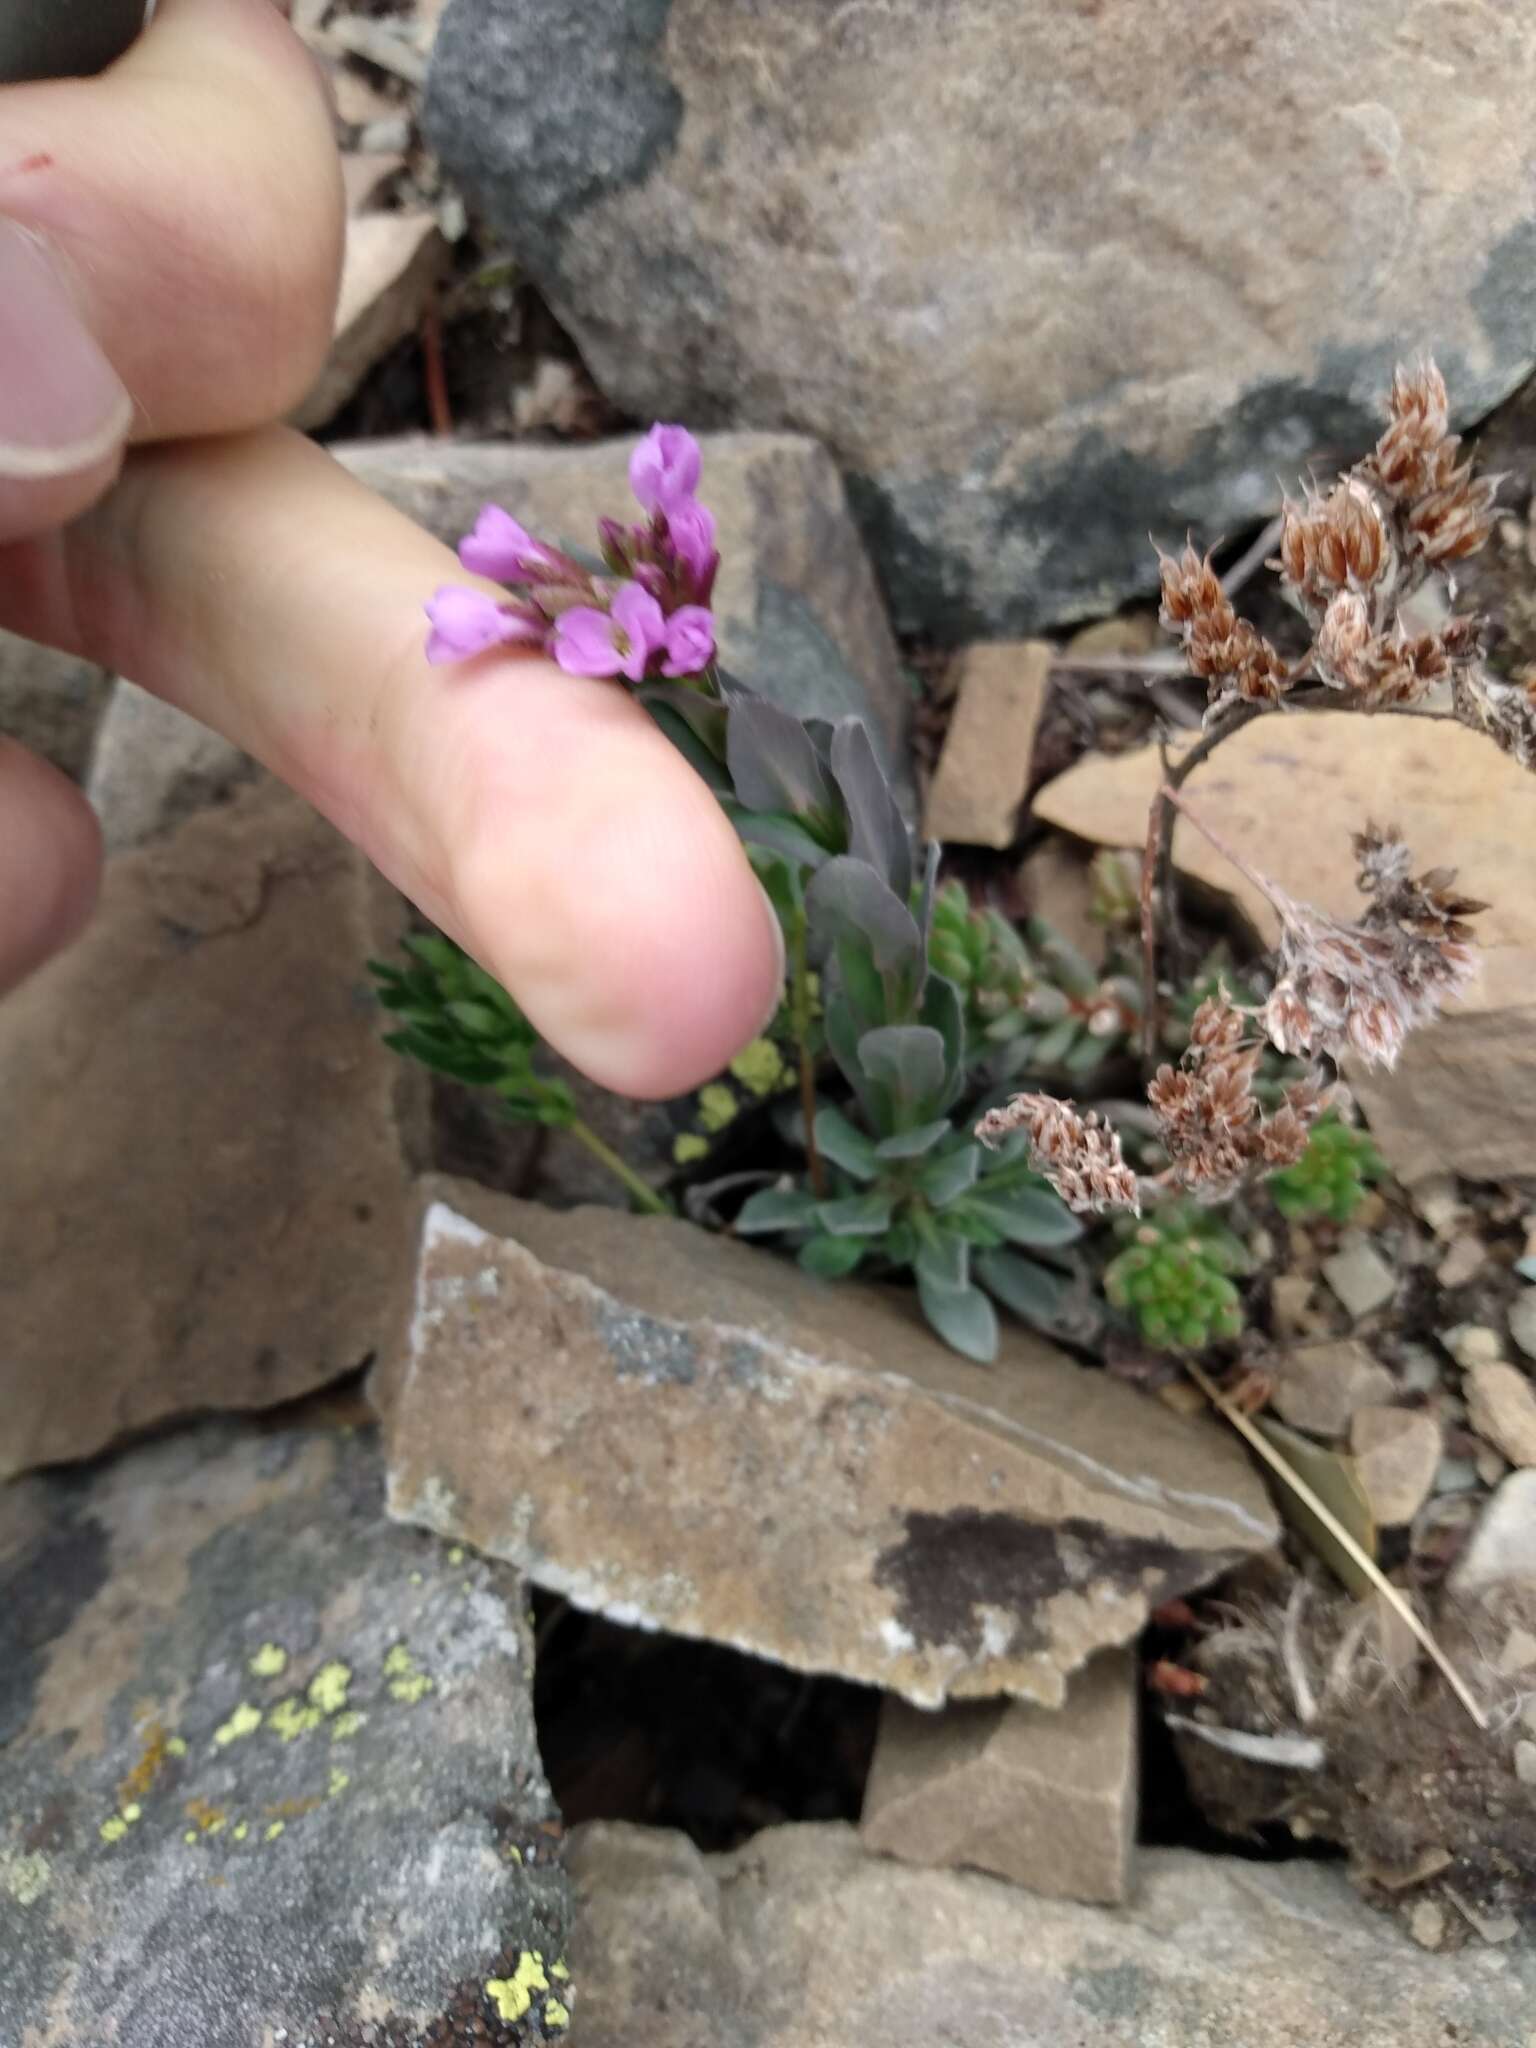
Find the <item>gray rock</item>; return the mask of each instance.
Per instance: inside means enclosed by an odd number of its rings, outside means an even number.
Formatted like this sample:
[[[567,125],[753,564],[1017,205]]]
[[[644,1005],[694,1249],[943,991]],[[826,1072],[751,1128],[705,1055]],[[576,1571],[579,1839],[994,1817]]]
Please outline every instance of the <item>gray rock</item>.
[[[717,518],[721,567],[713,598],[722,662],[740,681],[800,715],[864,714],[895,771],[904,773],[904,743],[912,700],[876,584],[832,462],[814,443],[787,435],[731,434],[705,438],[700,496]],[[353,445],[336,451],[357,476],[452,546],[472,527],[482,503],[492,499],[542,536],[591,554],[600,517],[639,518],[626,477],[632,441],[560,447],[442,442],[418,439]]]
[[[727,1643],[800,1670],[833,1672],[900,1691],[919,1706],[1004,1692],[1059,1705],[1067,1675],[1096,1650],[1132,1639],[1154,1606],[1274,1540],[1275,1520],[1263,1488],[1234,1441],[1207,1422],[1184,1419],[1018,1328],[1007,1333],[995,1368],[960,1359],[930,1334],[897,1290],[815,1282],[782,1257],[677,1222],[594,1209],[555,1213],[448,1181],[427,1182],[412,1309],[373,1391],[389,1421],[389,1511],[508,1559],[539,1583],[613,1619]]]
[[[0,631],[0,738],[15,739],[50,760],[72,778],[81,780],[111,685],[109,675],[99,667]]]
[[[1536,1470],[1518,1470],[1506,1477],[1483,1509],[1472,1535],[1457,1561],[1449,1582],[1453,1593],[1465,1597],[1505,1580],[1536,1581]]]
[[[31,1477],[1,1493],[0,1718],[0,2041],[16,2048],[255,2048],[259,2042],[313,2048],[335,2040],[415,2045],[457,1996],[490,2020],[485,1982],[505,1982],[525,1951],[568,2010],[567,1984],[547,1971],[560,1958],[569,1911],[534,1734],[525,1590],[512,1573],[389,1524],[382,1514],[380,1463],[373,1430],[308,1419],[273,1428],[210,1423],[78,1474]]]
[[[1526,1357],[1536,1361],[1536,1286],[1525,1286],[1511,1303],[1508,1313],[1508,1329],[1513,1342]]]
[[[864,1846],[911,1863],[988,1871],[1045,1895],[1118,1904],[1129,1892],[1138,1802],[1140,1666],[1127,1649],[1098,1656],[1073,1679],[1065,1706],[1053,1712],[1025,1702],[967,1701],[927,1714],[892,1696],[883,1705],[860,1825]]]
[[[283,786],[264,780],[153,844],[110,860],[97,913],[84,937],[0,1004],[0,1478],[29,1465],[93,1454],[121,1435],[191,1411],[269,1407],[365,1364],[392,1328],[407,1281],[411,1172],[423,1145],[421,1076],[384,1047],[364,963],[399,933],[401,904],[354,849]]]
[[[1282,1418],[1295,1427],[1328,1437],[1346,1435],[1354,1412],[1361,1406],[1389,1401],[1396,1389],[1391,1373],[1375,1358],[1367,1346],[1355,1339],[1340,1339],[1288,1349],[1276,1356],[1274,1406]]]
[[[87,792],[101,819],[105,850],[110,854],[138,846],[167,833],[200,810],[219,801],[260,772],[254,762],[237,747],[174,706],[122,678],[116,682],[97,733],[86,784]]]
[[[1101,613],[1152,579],[1146,533],[1222,532],[1275,508],[1278,476],[1355,451],[1375,437],[1374,403],[1406,341],[1436,350],[1466,411],[1485,410],[1530,370],[1536,314],[1536,238],[1528,112],[1536,77],[1536,22],[1527,10],[1300,0],[1282,12],[1241,0],[1216,34],[1201,0],[1150,9],[1021,7],[1008,0],[893,0],[829,12],[782,0],[728,7],[700,0],[456,0],[443,19],[423,112],[427,138],[546,292],[604,391],[633,415],[809,431],[844,467],[901,625],[955,635]]]
[[[1391,1302],[1397,1281],[1392,1269],[1367,1239],[1357,1237],[1346,1241],[1338,1252],[1323,1261],[1321,1270],[1328,1285],[1353,1319],[1358,1320]]]
[[[805,1824],[766,1831],[729,1856],[706,1858],[679,1834],[595,1823],[573,1832],[569,1862],[579,1905],[571,1960],[582,1985],[581,2048],[937,2048],[938,2043],[988,2048],[1343,2048],[1527,2048],[1536,1993],[1536,1950],[1517,1946],[1444,1958],[1417,1953],[1392,1921],[1363,1905],[1338,1867],[1311,1862],[1256,1863],[1161,1848],[1144,1854],[1136,1898],[1119,1911],[1038,1898],[976,1874],[916,1869],[864,1854],[847,1826]]]

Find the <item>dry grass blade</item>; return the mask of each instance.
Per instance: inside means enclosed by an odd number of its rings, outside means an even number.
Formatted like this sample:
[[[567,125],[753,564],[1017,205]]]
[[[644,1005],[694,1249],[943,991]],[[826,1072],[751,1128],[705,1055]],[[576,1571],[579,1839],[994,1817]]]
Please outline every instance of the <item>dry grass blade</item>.
[[[1204,1394],[1352,1559],[1355,1566],[1403,1618],[1480,1730],[1488,1730],[1486,1714],[1431,1632],[1398,1588],[1394,1587],[1353,1536],[1240,1409],[1227,1400],[1199,1366],[1186,1359],[1186,1369]]]

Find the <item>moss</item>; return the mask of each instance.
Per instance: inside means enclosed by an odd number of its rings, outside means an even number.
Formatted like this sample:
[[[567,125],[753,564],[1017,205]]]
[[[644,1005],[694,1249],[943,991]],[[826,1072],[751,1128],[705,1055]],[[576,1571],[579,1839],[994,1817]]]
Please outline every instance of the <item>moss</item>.
[[[215,1730],[213,1737],[214,1746],[224,1748],[236,1741],[248,1737],[261,1727],[263,1720],[263,1712],[249,1703],[243,1701],[236,1708],[228,1720]]]
[[[699,1091],[698,1100],[699,1108],[698,1121],[706,1132],[714,1133],[723,1130],[734,1120],[738,1112],[738,1102],[732,1091],[721,1082],[709,1084]]]
[[[752,1041],[730,1062],[729,1073],[753,1094],[760,1097],[770,1094],[784,1083],[787,1073],[783,1056],[771,1040],[761,1037]]]
[[[286,1668],[288,1659],[287,1651],[274,1642],[264,1642],[249,1660],[248,1669],[253,1676],[262,1679],[280,1677]]]
[[[710,1149],[707,1139],[697,1133],[682,1133],[673,1141],[672,1154],[674,1162],[679,1165],[688,1165],[706,1157]]]
[[[352,1675],[350,1667],[339,1661],[330,1661],[316,1673],[307,1690],[308,1701],[322,1713],[328,1715],[339,1713],[345,1706]]]

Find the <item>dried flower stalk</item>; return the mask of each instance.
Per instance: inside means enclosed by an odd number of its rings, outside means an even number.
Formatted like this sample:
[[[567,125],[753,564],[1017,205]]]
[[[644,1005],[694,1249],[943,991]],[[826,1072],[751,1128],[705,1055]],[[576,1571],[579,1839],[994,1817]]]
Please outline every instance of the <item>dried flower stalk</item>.
[[[1068,1207],[1078,1213],[1124,1208],[1140,1213],[1138,1179],[1122,1158],[1120,1137],[1094,1112],[1083,1114],[1073,1105],[1045,1094],[1017,1094],[1006,1106],[985,1113],[974,1129],[980,1142],[994,1149],[1005,1137],[1021,1129],[1028,1133],[1032,1163],[1051,1183]]]
[[[1148,1086],[1148,1096],[1170,1164],[1165,1180],[1205,1204],[1224,1203],[1255,1177],[1296,1163],[1305,1151],[1309,1130],[1328,1103],[1331,1093],[1313,1078],[1291,1086],[1281,1107],[1265,1118],[1253,1090],[1263,1044],[1249,1035],[1247,1018],[1223,992],[1201,1004],[1193,1022],[1190,1043],[1177,1068],[1164,1064]]]

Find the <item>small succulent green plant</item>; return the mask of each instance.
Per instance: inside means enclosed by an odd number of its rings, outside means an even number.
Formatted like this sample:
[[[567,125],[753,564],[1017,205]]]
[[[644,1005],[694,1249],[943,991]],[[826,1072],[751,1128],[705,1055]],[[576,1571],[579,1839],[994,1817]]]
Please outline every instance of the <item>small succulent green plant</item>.
[[[1270,1178],[1267,1189],[1281,1214],[1292,1221],[1325,1219],[1342,1225],[1356,1214],[1370,1184],[1385,1173],[1385,1162],[1366,1132],[1331,1114],[1316,1124],[1301,1160]]]
[[[1244,1327],[1242,1299],[1232,1277],[1250,1269],[1251,1260],[1241,1241],[1211,1212],[1185,1202],[1169,1200],[1137,1220],[1127,1219],[1116,1226],[1124,1245],[1104,1270],[1103,1285],[1110,1304],[1133,1315],[1142,1340],[1154,1349],[1199,1352],[1215,1342],[1236,1338]]]

